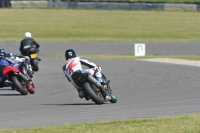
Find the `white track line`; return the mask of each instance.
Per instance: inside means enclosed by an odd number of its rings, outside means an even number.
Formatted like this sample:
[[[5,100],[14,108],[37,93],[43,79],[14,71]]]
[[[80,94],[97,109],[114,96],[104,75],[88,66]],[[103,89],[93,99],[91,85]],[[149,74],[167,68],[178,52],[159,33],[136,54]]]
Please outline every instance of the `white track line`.
[[[188,60],[179,59],[165,58],[154,58],[150,59],[137,59],[140,60],[153,62],[166,63],[176,64],[180,65],[184,65],[193,66],[200,67],[200,61]]]

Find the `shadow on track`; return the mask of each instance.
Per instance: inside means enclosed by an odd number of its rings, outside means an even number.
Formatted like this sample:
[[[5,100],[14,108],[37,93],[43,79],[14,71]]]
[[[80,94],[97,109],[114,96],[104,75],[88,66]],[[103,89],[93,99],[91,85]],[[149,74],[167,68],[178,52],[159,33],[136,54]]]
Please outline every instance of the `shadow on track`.
[[[44,105],[53,105],[60,106],[73,105],[97,105],[94,103],[73,103],[75,104],[71,103],[73,104],[41,104]]]
[[[23,96],[20,94],[0,94],[0,96]]]
[[[73,105],[77,106],[78,104],[78,106],[83,105],[98,105],[94,103],[72,103],[70,104],[41,104],[44,105],[51,105],[55,106],[53,105],[58,106],[62,106]]]
[[[5,90],[7,91],[11,91],[13,89],[0,89],[0,91],[2,90],[6,91]]]

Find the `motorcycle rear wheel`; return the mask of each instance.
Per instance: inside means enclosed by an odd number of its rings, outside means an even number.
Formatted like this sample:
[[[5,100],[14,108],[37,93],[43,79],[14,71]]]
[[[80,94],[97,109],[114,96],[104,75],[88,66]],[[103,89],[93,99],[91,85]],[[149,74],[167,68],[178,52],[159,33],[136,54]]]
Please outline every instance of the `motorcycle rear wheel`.
[[[11,79],[12,83],[15,87],[17,91],[18,91],[23,95],[27,95],[28,93],[27,88],[24,88],[22,84],[21,84],[16,76],[12,76]]]
[[[31,59],[31,64],[33,71],[38,71],[39,69],[38,64],[38,60],[37,59],[33,59],[32,61]]]
[[[90,98],[97,104],[103,104],[104,102],[103,96],[100,96],[103,98],[101,98],[98,96],[99,92],[97,95],[96,91],[95,93],[88,82],[85,82],[83,85],[85,91]]]

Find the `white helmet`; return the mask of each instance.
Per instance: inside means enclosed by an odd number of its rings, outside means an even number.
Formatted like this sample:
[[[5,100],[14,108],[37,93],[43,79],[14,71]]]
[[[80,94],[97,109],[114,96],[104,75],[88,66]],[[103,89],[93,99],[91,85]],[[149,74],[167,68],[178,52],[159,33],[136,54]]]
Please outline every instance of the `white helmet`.
[[[26,32],[24,35],[24,38],[31,38],[31,33],[30,32]]]

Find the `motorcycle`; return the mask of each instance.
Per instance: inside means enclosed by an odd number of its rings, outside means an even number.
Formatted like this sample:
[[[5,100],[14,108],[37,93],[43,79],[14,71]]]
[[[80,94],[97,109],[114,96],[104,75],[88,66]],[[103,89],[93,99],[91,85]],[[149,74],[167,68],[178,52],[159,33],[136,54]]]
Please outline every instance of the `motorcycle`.
[[[34,71],[33,73],[32,68],[30,62],[30,57],[29,59],[25,59],[25,57],[23,57],[15,56],[14,59],[15,60],[19,63],[20,67],[19,69],[22,71],[24,71],[25,74],[27,70],[27,73],[30,78],[33,78],[33,75]]]
[[[86,100],[90,100],[90,99],[96,103],[97,104],[103,104],[103,103],[108,101],[112,103],[116,103],[117,102],[117,98],[116,96],[111,89],[110,84],[109,86],[110,80],[107,80],[104,74],[100,70],[96,69],[88,69],[86,70],[79,70],[75,72],[72,74],[72,78],[76,84],[83,88],[83,90],[85,94],[85,98]],[[95,74],[92,74],[93,73]],[[102,76],[99,76],[100,75]]]
[[[35,89],[34,84],[31,80],[33,80],[28,76],[30,76],[25,62],[20,62],[20,66],[19,64],[12,66],[5,66],[5,67],[2,72],[5,78],[12,83],[12,88],[13,90],[17,90],[19,92],[23,95],[27,95],[29,91],[30,94],[34,94],[35,93]]]
[[[31,65],[33,70],[34,71],[38,71],[39,69],[38,62],[39,62],[37,53],[38,51],[38,49],[33,45],[28,45],[26,46],[22,49],[26,50],[26,56],[29,56]]]

